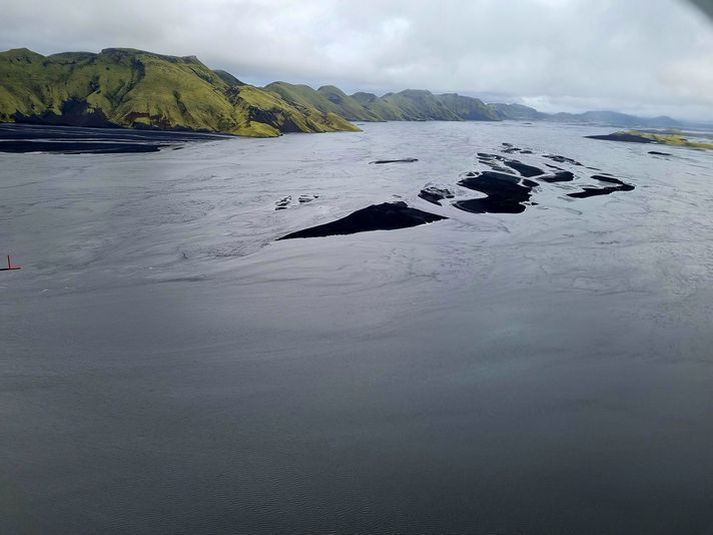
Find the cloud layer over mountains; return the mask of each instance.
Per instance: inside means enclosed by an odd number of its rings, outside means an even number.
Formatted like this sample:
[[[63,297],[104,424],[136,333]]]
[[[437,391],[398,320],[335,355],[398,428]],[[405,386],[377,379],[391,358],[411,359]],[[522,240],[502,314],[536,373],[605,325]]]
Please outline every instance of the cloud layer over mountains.
[[[314,85],[335,84],[347,90],[383,91],[418,88],[516,100],[545,111],[579,111],[585,109],[612,109],[644,115],[667,114],[692,119],[713,119],[713,26],[696,8],[678,0],[507,0],[451,0],[438,3],[424,0],[387,0],[355,2],[344,0],[186,0],[181,2],[158,0],[87,1],[0,0],[3,16],[0,49],[27,47],[44,54],[68,50],[96,51],[108,47],[131,47],[178,55],[195,55],[211,67],[227,69],[248,82],[261,84],[280,79]]]

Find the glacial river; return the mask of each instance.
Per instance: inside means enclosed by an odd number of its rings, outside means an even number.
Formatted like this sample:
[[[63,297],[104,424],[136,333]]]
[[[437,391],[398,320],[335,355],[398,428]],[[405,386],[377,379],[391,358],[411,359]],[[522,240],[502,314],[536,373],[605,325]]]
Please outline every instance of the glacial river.
[[[277,139],[232,139],[201,142],[139,154],[0,154],[0,254],[12,253],[21,270],[0,273],[0,533],[243,533],[694,534],[713,534],[713,153],[584,139],[612,128],[518,123],[368,123],[360,133],[286,135]],[[475,154],[504,154],[505,142],[528,152],[506,155],[543,169],[548,163],[574,172],[574,181],[537,184],[523,213],[470,213],[450,203],[483,195],[457,184],[468,172],[488,169]],[[366,206],[395,200],[448,219],[412,228],[275,242],[285,234],[338,219]],[[601,185],[590,176],[601,171],[636,188],[586,199],[567,195]],[[438,206],[416,196],[428,182],[446,185],[457,195]],[[417,157],[417,162],[376,165],[371,160]],[[558,154],[582,163],[581,167],[543,157]],[[293,199],[280,211],[274,204],[289,195]]]

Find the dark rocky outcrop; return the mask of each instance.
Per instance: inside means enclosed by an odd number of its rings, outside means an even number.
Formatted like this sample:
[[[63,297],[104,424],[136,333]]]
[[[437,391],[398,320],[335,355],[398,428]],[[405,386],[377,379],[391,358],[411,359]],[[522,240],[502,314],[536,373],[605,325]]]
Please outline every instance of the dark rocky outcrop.
[[[628,184],[617,178],[603,175],[592,175],[592,179],[607,183],[614,184],[614,186],[608,186],[600,188],[589,187],[585,186],[582,191],[570,193],[568,196],[574,198],[586,198],[596,196],[607,195],[619,191],[631,191],[635,189],[635,186]]]
[[[136,143],[123,143],[89,142],[82,143],[66,142],[18,141],[0,141],[0,152],[16,153],[39,152],[48,152],[68,154],[103,154],[156,152],[167,145],[156,144]]]

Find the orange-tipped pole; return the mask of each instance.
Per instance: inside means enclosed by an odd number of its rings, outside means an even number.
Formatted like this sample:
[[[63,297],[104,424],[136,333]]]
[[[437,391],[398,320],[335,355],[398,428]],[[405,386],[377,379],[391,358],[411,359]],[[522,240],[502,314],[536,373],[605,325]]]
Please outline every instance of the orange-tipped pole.
[[[11,262],[11,256],[7,254],[7,268],[0,268],[0,271],[6,271],[19,270],[22,268],[19,266],[13,266]]]

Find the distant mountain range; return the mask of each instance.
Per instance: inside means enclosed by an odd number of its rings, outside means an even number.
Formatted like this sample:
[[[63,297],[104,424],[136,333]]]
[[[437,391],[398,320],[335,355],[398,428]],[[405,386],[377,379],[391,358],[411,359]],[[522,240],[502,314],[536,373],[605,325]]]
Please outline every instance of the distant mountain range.
[[[542,120],[572,123],[589,123],[631,128],[636,127],[672,128],[683,125],[670,117],[642,118],[610,111],[595,111],[578,114],[546,114],[519,104],[484,103],[481,99],[451,93],[434,94],[426,90],[408,90],[382,95],[360,92],[348,95],[335,86],[323,86],[317,89],[277,81],[261,88],[244,83],[228,72],[210,69],[193,56],[185,57],[167,56],[139,50],[111,48],[98,53],[72,52],[44,56],[23,48],[0,53],[0,122],[16,122],[80,126],[150,128],[219,132],[240,135],[268,137],[288,132],[358,131],[352,121],[461,121]]]
[[[684,126],[684,123],[667,116],[661,116],[650,118],[640,117],[612,111],[589,111],[577,114],[569,113],[558,113],[552,114],[544,113],[530,107],[518,104],[491,104],[504,118],[517,120],[534,121],[540,120],[576,124],[598,124],[608,126],[626,127],[673,128]]]

